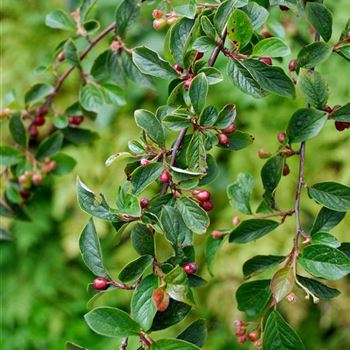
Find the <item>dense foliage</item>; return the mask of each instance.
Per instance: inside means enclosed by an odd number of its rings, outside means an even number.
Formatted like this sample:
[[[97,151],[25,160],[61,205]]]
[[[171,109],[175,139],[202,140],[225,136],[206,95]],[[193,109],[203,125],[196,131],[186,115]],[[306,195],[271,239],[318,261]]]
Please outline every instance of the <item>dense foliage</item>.
[[[330,123],[335,125],[334,132],[347,132],[350,125],[350,103],[338,100],[341,104],[330,108],[328,83],[316,69],[334,55],[340,55],[345,65],[349,59],[350,22],[343,23],[344,30],[332,41],[332,13],[320,1],[256,1],[228,0],[223,2],[174,4],[167,2],[152,6],[153,25],[156,30],[167,29],[161,54],[145,46],[130,46],[129,40],[144,4],[133,0],[125,0],[118,4],[114,21],[101,30],[99,22],[92,18],[95,1],[84,0],[69,14],[61,10],[52,11],[45,19],[48,26],[69,32],[73,35],[59,44],[51,67],[56,80],[54,85],[44,83],[36,84],[25,94],[23,110],[16,110],[15,100],[8,94],[8,105],[1,114],[9,120],[9,129],[15,145],[1,145],[1,159],[6,186],[1,206],[3,215],[21,220],[29,220],[28,210],[52,175],[67,175],[77,162],[61,150],[71,144],[79,145],[95,141],[97,133],[79,126],[87,119],[98,119],[112,106],[119,108],[125,104],[124,86],[129,80],[148,89],[161,86],[150,77],[164,79],[168,84],[168,96],[165,104],[134,110],[134,120],[140,130],[139,137],[128,140],[128,150],[113,154],[106,161],[107,167],[120,160],[125,163],[125,180],[118,189],[112,206],[102,194],[98,196],[78,178],[77,183],[78,203],[85,212],[112,225],[115,231],[113,242],[122,245],[127,239],[139,255],[120,269],[116,280],[106,267],[93,219],[89,220],[81,235],[79,244],[84,262],[97,278],[88,286],[94,302],[99,297],[119,289],[132,291],[130,307],[125,310],[108,306],[95,307],[84,316],[91,329],[100,335],[121,338],[120,349],[126,349],[134,336],[145,349],[197,349],[204,346],[207,334],[205,321],[197,318],[174,338],[154,336],[154,332],[173,326],[183,320],[198,303],[196,288],[205,287],[207,281],[198,275],[196,235],[206,235],[210,224],[208,213],[216,206],[211,193],[203,188],[215,180],[218,173],[216,149],[237,152],[251,145],[255,137],[241,129],[236,105],[211,103],[210,94],[215,85],[227,80],[244,93],[259,99],[276,93],[279,103],[296,96],[296,91],[303,93],[306,105],[293,112],[283,131],[278,133],[275,153],[260,148],[259,157],[266,160],[261,170],[263,193],[254,211],[250,199],[257,180],[250,174],[236,171],[236,181],[227,187],[228,198],[233,207],[247,217],[242,221],[238,215],[233,217],[233,229],[215,229],[206,237],[205,258],[211,275],[215,258],[225,243],[242,244],[257,240],[284,225],[289,216],[295,218],[294,238],[288,253],[276,255],[256,255],[243,264],[243,273],[245,280],[270,270],[269,276],[242,283],[236,291],[237,308],[247,314],[247,320],[235,320],[237,341],[241,343],[249,342],[259,349],[304,349],[303,342],[279,311],[281,301],[295,302],[297,286],[315,303],[338,296],[341,292],[312,277],[334,281],[344,277],[350,273],[350,243],[341,243],[330,231],[342,221],[350,207],[350,187],[333,179],[314,181],[303,175],[307,162],[306,145]],[[308,25],[312,33],[287,64],[280,65],[282,58],[291,55],[291,49],[282,36],[275,10],[288,12],[296,20]],[[63,111],[54,107],[54,101],[66,79],[76,69],[81,77],[78,99]],[[277,197],[282,177],[290,174],[289,163],[296,159],[297,174],[292,207],[284,211]],[[301,194],[306,191],[310,199],[317,202],[319,210],[310,229],[301,224]],[[85,65],[85,59],[100,41],[109,37],[109,48],[99,53],[93,61]],[[12,235],[2,228],[2,236],[7,240]],[[61,75],[57,70],[65,63],[68,67]],[[80,349],[78,345],[67,343],[67,349]],[[220,69],[214,68],[220,55],[221,60]]]

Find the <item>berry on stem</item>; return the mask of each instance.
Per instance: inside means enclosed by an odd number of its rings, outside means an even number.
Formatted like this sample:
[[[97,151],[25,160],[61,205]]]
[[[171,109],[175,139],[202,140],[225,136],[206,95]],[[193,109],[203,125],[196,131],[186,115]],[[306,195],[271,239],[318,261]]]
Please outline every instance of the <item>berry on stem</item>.
[[[246,336],[244,335],[240,336],[238,336],[238,341],[240,344],[244,344],[246,341]]]
[[[160,176],[160,182],[163,183],[167,183],[171,180],[171,176],[169,172],[167,170],[163,170],[162,174]]]
[[[277,135],[277,137],[278,141],[282,144],[284,143],[287,137],[286,133],[284,132],[279,132]]]
[[[251,331],[248,335],[249,340],[253,342],[255,342],[257,340],[259,336],[257,331]]]
[[[292,59],[289,63],[288,67],[290,72],[294,72],[296,69],[297,65],[297,61],[296,59]]]
[[[140,201],[140,205],[142,209],[143,209],[147,208],[149,204],[149,200],[146,198],[142,198]]]
[[[196,263],[192,262],[190,262],[183,266],[183,270],[188,274],[190,275],[196,273],[198,269],[198,267]]]
[[[283,169],[283,176],[288,176],[290,172],[290,169],[287,163],[285,163]]]
[[[83,122],[84,118],[85,117],[81,116],[77,115],[78,116],[70,116],[68,120],[70,125],[74,125],[78,126],[79,125]]]
[[[272,65],[272,61],[270,57],[261,57],[260,56],[259,61],[264,63],[268,65]]]
[[[144,158],[143,157],[140,161],[140,165],[143,166],[147,166],[150,162],[148,159]]]
[[[235,132],[236,131],[236,127],[235,124],[231,123],[233,124],[231,124],[226,128],[221,130],[222,133],[226,134],[230,134]]]
[[[210,199],[211,195],[211,193],[209,191],[205,190],[200,190],[194,194],[194,191],[193,193],[196,199],[197,199],[202,202],[204,201],[208,201]]]
[[[160,30],[166,27],[167,23],[167,21],[165,19],[161,18],[159,19],[154,19],[153,24],[153,28],[158,31],[159,30]]]
[[[346,129],[350,128],[350,122],[344,122],[336,121],[335,124],[335,126],[338,131],[342,131]]]
[[[216,230],[212,231],[212,235],[211,233],[213,239],[218,239],[224,236],[224,233],[220,231]]]
[[[95,278],[93,282],[93,287],[97,290],[105,290],[108,286],[111,283],[108,280],[103,277],[97,277],[99,278]]]
[[[200,60],[204,55],[204,53],[199,51],[198,51],[195,57],[195,60]]]
[[[29,127],[29,134],[32,139],[33,139],[37,138],[39,134],[37,126],[35,124],[31,124]]]
[[[35,186],[39,186],[42,182],[42,174],[39,172],[37,172],[33,174],[32,177],[32,181]]]
[[[33,122],[34,125],[39,126],[43,126],[41,125],[45,124],[45,119],[44,115],[40,114],[39,114],[35,116]]]
[[[217,136],[218,138],[219,144],[223,145],[227,145],[229,143],[229,139],[227,135],[223,133],[219,133]]]
[[[280,5],[279,7],[281,11],[288,11],[289,9],[289,7],[284,5]]]
[[[19,193],[21,197],[25,200],[29,198],[30,197],[30,193],[26,191],[22,190],[20,190]]]
[[[210,211],[214,208],[213,204],[210,200],[208,201],[204,201],[199,203],[199,204],[204,210],[208,212],[209,211]]]
[[[153,20],[154,19],[159,19],[163,17],[163,11],[159,9],[154,9],[152,13]]]

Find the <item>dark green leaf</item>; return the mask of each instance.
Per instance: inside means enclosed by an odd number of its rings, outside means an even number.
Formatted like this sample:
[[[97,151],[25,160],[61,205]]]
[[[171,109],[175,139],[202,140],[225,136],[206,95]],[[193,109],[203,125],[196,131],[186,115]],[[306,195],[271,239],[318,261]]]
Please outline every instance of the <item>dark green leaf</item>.
[[[345,215],[345,212],[334,211],[325,207],[323,207],[319,212],[316,218],[312,228],[311,231],[311,236],[313,233],[320,232],[327,232],[329,231],[339,223],[341,222]]]
[[[213,106],[209,106],[205,108],[200,116],[199,120],[199,124],[202,126],[213,126],[213,125],[217,119],[218,116],[216,108]]]
[[[298,262],[303,266],[306,271],[315,276],[331,280],[336,280],[340,279],[350,273],[350,259],[342,252],[337,249],[327,246],[318,244],[320,245],[313,245],[305,247],[300,258],[299,257]]]
[[[103,262],[102,254],[99,239],[95,227],[94,223],[91,218],[88,223],[83,230],[80,236],[79,242],[79,246],[82,257],[84,262],[91,272],[98,277],[104,277],[107,279],[111,279],[111,278],[104,265]]]
[[[24,154],[11,147],[7,145],[1,145],[0,148],[0,164],[5,166],[9,166],[20,163],[24,158]]]
[[[248,316],[255,317],[261,315],[264,310],[267,306],[271,298],[272,294],[270,288],[270,280],[258,280],[256,281],[248,282],[241,285],[237,290],[236,294],[236,298],[239,310],[246,313]]]
[[[146,225],[142,224],[136,224],[132,229],[130,238],[134,248],[139,254],[144,255],[149,255],[154,256],[154,239],[152,231]]]
[[[135,22],[139,15],[140,11],[140,1],[138,0],[123,0],[117,9],[116,14],[116,24],[117,22],[116,29],[117,33],[122,37],[124,37],[126,32],[127,28]]]
[[[228,127],[229,125],[233,123],[236,117],[236,109],[235,105],[229,105],[223,106],[223,108],[219,113],[218,117],[214,125],[216,127],[219,129],[224,129]]]
[[[301,340],[297,334],[290,325],[288,325],[279,313],[274,309],[267,318],[264,331],[263,338],[263,350],[304,350],[305,348]]]
[[[319,203],[329,209],[342,212],[350,210],[350,187],[338,183],[332,182],[322,182],[314,185],[308,188],[308,192],[310,197],[314,199]]]
[[[308,19],[314,27],[316,31],[317,31],[326,42],[330,40],[332,33],[332,27],[333,21],[332,14],[322,3],[312,2],[308,2],[305,9],[306,11],[306,15]]]
[[[62,176],[67,174],[71,172],[74,168],[77,163],[75,159],[63,153],[59,153],[50,158],[56,162],[56,166],[52,173],[54,175]]]
[[[282,175],[284,163],[285,161],[283,156],[279,154],[277,154],[266,161],[261,171],[261,176],[264,188],[268,193],[272,194],[278,185],[280,181]]]
[[[316,280],[298,275],[297,276],[298,281],[312,293],[317,297],[323,299],[330,299],[338,296],[340,293],[337,289],[331,288],[327,286]]]
[[[102,83],[102,90],[105,95],[106,101],[107,102],[117,106],[122,106],[126,104],[125,95],[125,93],[123,89],[116,85],[108,83],[104,83],[103,85]]]
[[[177,336],[177,338],[188,342],[198,346],[198,347],[202,347],[204,345],[207,335],[207,330],[205,320],[197,320],[190,324],[182,333]]]
[[[223,237],[215,239],[210,235],[209,235],[207,239],[205,250],[205,256],[208,267],[208,270],[211,275],[213,275],[213,266],[215,258],[218,252],[224,241]]]
[[[150,255],[144,255],[126,265],[120,272],[118,276],[118,277],[121,281],[125,283],[134,281],[139,278],[152,263],[154,258]]]
[[[186,156],[188,167],[191,170],[196,171],[200,173],[205,173],[206,167],[206,151],[202,133],[197,131],[193,133],[193,134],[190,142],[187,149]]]
[[[258,255],[246,261],[243,266],[243,270],[244,278],[247,279],[271,267],[284,261],[286,258],[285,256],[263,255]]]
[[[66,345],[66,350],[87,350],[87,348],[85,348],[76,344],[75,344],[71,342],[67,342]]]
[[[11,134],[13,138],[16,143],[23,147],[26,147],[28,140],[27,133],[25,128],[21,119],[21,115],[17,113],[11,117],[11,118],[9,122],[9,127]]]
[[[253,56],[268,57],[284,57],[289,55],[290,54],[290,50],[288,46],[282,39],[274,37],[270,38],[267,38],[260,41],[254,46],[252,53]]]
[[[65,30],[70,31],[75,31],[76,29],[76,25],[73,19],[70,15],[65,12],[61,10],[55,10],[47,15],[45,19],[45,24],[49,27],[57,29]]]
[[[215,40],[206,36],[203,36],[196,39],[192,46],[192,50],[193,49],[200,52],[206,52],[214,50],[216,46],[216,44]]]
[[[331,247],[336,248],[340,247],[340,242],[332,235],[326,232],[317,232],[312,235],[312,244],[319,244],[326,245]]]
[[[132,174],[131,177],[131,182],[133,186],[132,192],[136,195],[140,194],[142,191],[156,180],[158,179],[163,170],[163,167],[161,163],[151,163],[150,165],[138,167]]]
[[[239,9],[235,9],[232,13],[227,23],[227,28],[228,38],[233,41],[235,45],[239,49],[244,48],[250,41],[252,37],[253,33],[253,27],[249,17],[246,13]]]
[[[152,344],[151,350],[199,350],[200,348],[192,344],[182,340],[172,339],[162,339]]]
[[[269,15],[269,13],[266,8],[257,4],[259,3],[256,2],[250,2],[241,9],[249,16],[254,30],[256,30],[260,28],[266,21]]]
[[[242,243],[246,243],[255,240],[264,236],[279,226],[279,223],[272,220],[264,219],[251,219],[242,222],[239,226],[231,231],[229,239],[229,242]]]
[[[347,104],[336,110],[332,115],[332,119],[336,121],[350,122],[350,103],[347,103]]]
[[[80,93],[79,100],[82,107],[88,111],[94,112],[98,113],[101,107],[103,106],[104,102],[104,96],[102,90],[97,87],[96,85],[92,84],[86,84],[80,91]]]
[[[234,132],[234,133],[227,135],[229,140],[228,144],[223,145],[219,144],[217,146],[223,149],[230,150],[239,150],[249,146],[249,145],[253,143],[254,139],[255,138],[251,135],[247,133],[239,131]]]
[[[303,47],[300,51],[297,57],[297,62],[299,67],[309,68],[309,69],[313,68],[328,59],[332,52],[332,47],[323,42],[316,42]]]
[[[201,113],[205,105],[206,100],[208,91],[208,82],[204,73],[200,73],[192,80],[189,91],[189,95],[191,100],[191,103],[193,107],[195,112],[199,114]]]
[[[72,128],[68,127],[61,130],[66,140],[67,140],[74,144],[78,145],[83,144],[90,143],[94,141],[98,138],[98,134],[96,132],[92,132],[91,130],[79,128]]]
[[[25,97],[25,104],[28,105],[33,105],[41,101],[46,97],[51,94],[54,90],[53,86],[46,84],[37,84],[33,86],[32,86],[29,91],[26,92]]]
[[[202,29],[207,36],[213,39],[215,39],[218,34],[215,28],[210,20],[207,16],[201,16],[200,20]]]
[[[41,142],[39,146],[36,154],[36,158],[40,160],[53,155],[59,152],[62,146],[63,140],[63,135],[61,132],[57,131]]]
[[[136,322],[131,319],[127,313],[121,310],[115,308],[109,307],[98,307],[88,312],[84,317],[88,325],[92,330],[98,334],[109,337],[121,337],[134,336],[139,334],[140,330],[140,326]]]
[[[66,41],[63,48],[64,48],[64,57],[67,63],[68,63],[73,66],[79,66],[80,64],[80,59],[77,47],[73,40],[70,39]]]
[[[302,108],[295,112],[292,116],[289,122],[287,129],[287,134],[290,142],[293,143],[302,142],[310,139],[318,135],[324,126],[327,120],[327,113],[323,111],[318,110],[309,108]]]

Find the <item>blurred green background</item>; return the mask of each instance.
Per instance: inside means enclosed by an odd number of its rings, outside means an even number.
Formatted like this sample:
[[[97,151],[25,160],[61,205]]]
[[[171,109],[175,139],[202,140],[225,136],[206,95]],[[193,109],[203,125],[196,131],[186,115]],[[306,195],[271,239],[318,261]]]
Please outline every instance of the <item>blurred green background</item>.
[[[86,286],[94,278],[83,265],[78,249],[78,237],[89,217],[78,208],[75,197],[75,179],[78,174],[88,186],[98,192],[103,192],[112,203],[117,188],[124,180],[123,163],[114,163],[109,169],[104,166],[105,159],[111,154],[126,149],[128,139],[137,137],[139,132],[133,120],[133,109],[146,108],[153,110],[166,101],[166,82],[156,82],[157,90],[149,91],[131,83],[126,90],[128,105],[118,110],[107,110],[94,122],[85,123],[101,135],[91,146],[69,147],[65,151],[77,159],[79,163],[72,174],[55,180],[40,191],[30,207],[32,223],[2,221],[10,227],[15,237],[13,241],[1,242],[1,342],[3,350],[63,349],[66,340],[71,340],[92,350],[118,349],[118,339],[103,338],[90,331],[83,320],[83,315],[88,310]],[[210,188],[214,195],[215,211],[210,214],[213,228],[231,228],[231,218],[238,213],[230,207],[225,194],[226,186],[234,181],[240,172],[248,172],[258,178],[263,162],[257,158],[257,151],[262,147],[272,151],[277,148],[276,132],[284,130],[292,112],[306,104],[300,95],[293,101],[274,96],[259,101],[244,95],[228,83],[222,83],[210,89],[210,102],[219,107],[227,103],[236,103],[238,112],[237,124],[240,129],[251,132],[255,138],[254,144],[245,150],[232,154],[217,149],[214,153],[220,165],[220,174]],[[70,1],[8,0],[1,3],[1,97],[14,88],[21,99],[25,90],[35,82],[51,81],[48,73],[38,73],[35,68],[50,61],[55,47],[65,38],[65,34],[45,27],[45,14],[57,8],[68,9]],[[285,224],[273,233],[257,242],[244,245],[224,245],[215,264],[215,278],[209,278],[203,258],[204,237],[198,238],[198,261],[203,277],[210,279],[209,285],[199,290],[200,305],[190,318],[203,317],[208,319],[209,336],[205,349],[218,350],[249,348],[236,345],[232,323],[234,319],[244,317],[237,310],[233,293],[242,281],[241,267],[244,261],[257,254],[285,254],[290,250],[294,229],[294,218],[288,218]],[[343,292],[336,300],[313,305],[299,290],[296,304],[282,303],[281,310],[298,330],[308,350],[342,350],[350,348],[350,278],[330,284]],[[350,185],[350,130],[340,133],[335,130],[333,123],[328,123],[320,136],[308,143],[306,153],[306,183],[333,180]],[[342,104],[350,101],[350,64],[334,54],[320,69],[329,84],[331,93],[329,105]],[[119,247],[113,244],[113,230],[105,223],[95,220],[101,239],[107,266],[115,276],[124,264],[136,255],[128,242]],[[160,50],[164,33],[152,31],[151,6],[145,6],[141,22],[133,27],[129,46],[144,43]],[[289,159],[291,174],[282,180],[277,196],[281,208],[290,209],[293,203],[299,159]],[[294,53],[310,38],[304,24],[288,14],[277,12],[274,16],[281,16],[287,30],[287,39],[294,42]],[[350,12],[349,0],[325,1],[335,15],[333,41],[337,39]],[[57,107],[62,109],[77,98],[79,78],[73,74],[65,84],[56,103]],[[126,291],[117,291],[101,297],[94,305],[105,304],[126,308],[131,294]],[[111,21],[118,1],[99,0],[96,15],[104,26]],[[319,207],[303,193],[302,199],[302,223],[306,229],[310,227]],[[350,240],[350,215],[333,231],[340,240]],[[190,321],[186,320],[176,327],[159,335],[175,336]],[[261,198],[262,187],[259,179],[253,197],[255,208]],[[100,44],[87,60],[91,62],[109,43]],[[7,141],[7,122],[2,122],[2,143]],[[286,67],[291,56],[279,63]],[[138,343],[130,343],[130,349],[136,349]],[[224,70],[223,59],[216,65]]]

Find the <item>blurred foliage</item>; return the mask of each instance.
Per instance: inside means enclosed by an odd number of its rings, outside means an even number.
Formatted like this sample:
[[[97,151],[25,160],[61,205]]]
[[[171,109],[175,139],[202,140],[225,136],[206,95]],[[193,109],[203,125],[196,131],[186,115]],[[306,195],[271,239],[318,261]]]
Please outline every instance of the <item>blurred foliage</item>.
[[[153,109],[164,102],[165,96],[154,91],[146,91],[133,84],[126,90],[128,104],[120,110],[107,110],[91,127],[98,129],[100,137],[94,144],[77,148],[72,147],[65,151],[79,161],[73,174],[57,179],[38,193],[29,210],[33,221],[29,223],[15,222],[11,227],[15,240],[1,243],[1,315],[2,350],[63,349],[66,340],[70,340],[94,350],[117,348],[118,340],[99,337],[89,330],[82,317],[87,310],[86,304],[89,298],[85,288],[93,277],[83,265],[78,252],[78,236],[88,217],[78,209],[75,197],[75,178],[78,174],[93,190],[106,193],[109,200],[113,200],[117,187],[123,179],[122,164],[117,163],[106,169],[103,162],[109,155],[125,148],[128,140],[138,132],[132,117],[134,108]],[[256,138],[252,146],[236,154],[217,150],[216,155],[221,169],[220,174],[211,187],[216,208],[211,215],[213,228],[230,228],[232,216],[237,214],[229,205],[225,194],[226,186],[234,181],[240,172],[248,172],[258,179],[262,163],[256,155],[260,147],[273,151],[277,145],[276,133],[285,129],[287,122],[293,111],[306,104],[300,96],[293,101],[273,96],[258,101],[241,93],[231,85],[223,83],[211,88],[212,104],[220,106],[229,103],[237,103],[239,128],[251,132]],[[45,15],[53,9],[66,7],[73,2],[25,0],[1,2],[2,79],[1,99],[12,88],[21,96],[31,83],[48,79],[48,75],[35,73],[35,67],[49,61],[55,46],[63,39],[62,34],[44,27]],[[209,319],[209,338],[205,349],[220,350],[244,348],[235,343],[232,321],[240,316],[236,308],[234,293],[242,278],[241,266],[245,260],[256,254],[284,254],[290,249],[294,228],[293,218],[287,218],[286,224],[256,244],[224,246],[215,264],[215,277],[209,285],[199,290],[200,306],[197,313]],[[292,305],[282,304],[287,316],[298,329],[308,350],[337,350],[350,348],[350,277],[332,284],[344,293],[334,301],[323,301],[317,305],[304,302],[302,292],[297,296],[301,299]],[[310,183],[335,179],[345,184],[350,185],[349,131],[338,133],[329,122],[320,136],[308,143],[306,154],[306,181]],[[336,54],[320,68],[330,87],[330,105],[348,102],[350,94],[349,68]],[[96,220],[98,231],[102,233],[102,242],[106,263],[114,276],[134,253],[126,240],[121,248],[114,245],[112,228]],[[152,31],[151,6],[146,6],[141,22],[135,25],[131,39],[133,45],[141,42],[153,48],[160,49],[162,33]],[[291,174],[283,180],[277,197],[282,208],[289,209],[293,203],[297,174],[297,158],[289,161]],[[294,37],[295,45],[311,38],[304,26],[285,13],[278,12],[275,16],[283,16],[287,39]],[[325,1],[335,14],[334,38],[338,37],[350,11],[349,0]],[[103,25],[111,22],[116,4],[114,0],[98,2],[97,13]],[[310,227],[318,209],[317,205],[304,194],[302,204],[304,227]],[[105,303],[123,308],[131,294],[125,291],[117,291],[101,297]],[[58,101],[67,105],[77,91],[74,75],[66,83]],[[334,231],[341,240],[348,240],[350,220],[348,216]],[[208,277],[203,257],[199,255],[198,259],[203,277]],[[253,201],[257,205],[263,188],[260,184],[255,191]],[[157,82],[157,91],[166,91],[166,83]],[[7,138],[7,125],[2,123],[2,138]],[[204,238],[199,236],[198,241],[203,248]],[[178,332],[185,327],[185,321],[178,326]],[[286,65],[291,57],[287,57],[281,64]],[[138,344],[130,344],[130,349],[136,348]],[[90,62],[97,54],[92,52]],[[99,50],[107,43],[100,43]]]

